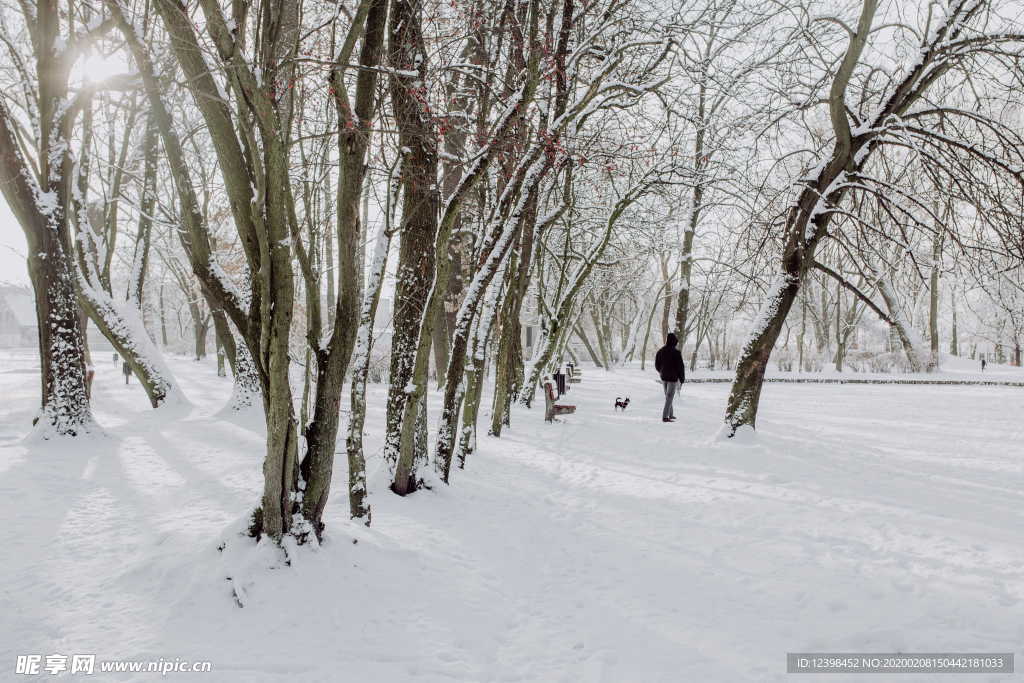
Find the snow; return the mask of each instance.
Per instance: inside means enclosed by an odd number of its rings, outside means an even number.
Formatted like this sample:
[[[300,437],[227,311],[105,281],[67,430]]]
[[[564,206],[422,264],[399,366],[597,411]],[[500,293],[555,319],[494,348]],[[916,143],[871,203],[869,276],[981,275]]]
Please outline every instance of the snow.
[[[845,371],[837,372],[833,363],[825,363],[822,372],[809,371],[805,372],[779,370],[773,359],[769,361],[765,376],[769,381],[786,382],[845,381],[849,382],[906,383],[945,382],[964,384],[996,383],[1011,386],[1024,385],[1024,369],[991,363],[982,371],[978,360],[953,356],[942,353],[938,371],[917,373],[900,373],[856,372],[850,369],[848,358]],[[687,380],[704,381],[731,381],[735,376],[735,371],[731,369],[710,370],[706,368],[694,370],[687,366]],[[927,344],[922,343],[921,352],[928,353]]]
[[[139,309],[130,302],[121,302],[114,299],[101,288],[92,286],[89,280],[79,275],[79,291],[91,301],[98,314],[116,337],[120,339],[124,347],[124,351],[134,357],[135,361],[146,369],[162,399],[162,405],[180,405],[188,400],[175,390],[176,384],[175,378],[165,363],[160,351],[151,340],[143,322]],[[95,264],[89,263],[92,273],[92,282],[98,282],[99,277],[95,270]],[[86,235],[85,230],[80,235]]]
[[[388,493],[379,463],[386,386],[370,384],[366,432],[373,527],[348,523],[343,452],[338,459],[324,545],[289,549],[290,564],[269,544],[255,545],[237,533],[260,495],[263,436],[258,421],[231,421],[215,417],[231,392],[231,381],[216,377],[215,364],[171,356],[167,360],[193,405],[181,415],[149,410],[137,383],[126,387],[116,366],[100,362],[94,386],[94,413],[105,434],[60,444],[24,442],[39,388],[32,348],[0,354],[0,515],[11,521],[0,533],[5,552],[0,571],[5,607],[0,613],[0,661],[11,667],[17,653],[96,653],[100,659],[210,659],[217,683],[280,681],[783,681],[786,651],[1014,651],[1024,638],[1024,549],[1021,544],[1024,431],[1018,418],[1024,388],[769,384],[763,389],[757,433],[717,441],[728,384],[686,384],[677,405],[678,424],[660,423],[661,390],[652,372],[591,370],[565,399],[579,408],[560,423],[545,425],[541,411],[513,407],[512,426],[500,440],[482,436],[464,471],[453,471],[453,484],[402,499]],[[626,413],[612,410],[615,395],[633,399]],[[108,677],[95,680],[152,680],[152,675]],[[899,681],[933,680],[905,674]]]
[[[776,274],[766,293],[763,305],[754,319],[747,336],[747,341],[743,350],[742,355],[748,354],[751,346],[767,329],[778,312],[784,294],[794,281],[794,276],[784,272]]]

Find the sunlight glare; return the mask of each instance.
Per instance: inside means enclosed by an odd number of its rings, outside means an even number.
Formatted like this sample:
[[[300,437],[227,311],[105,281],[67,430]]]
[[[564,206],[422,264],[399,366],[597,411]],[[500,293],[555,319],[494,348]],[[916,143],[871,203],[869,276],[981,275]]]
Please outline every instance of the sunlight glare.
[[[94,83],[102,81],[115,75],[128,73],[130,69],[127,61],[124,55],[120,51],[105,55],[97,53],[90,54],[79,60],[75,68],[82,80],[88,83]]]

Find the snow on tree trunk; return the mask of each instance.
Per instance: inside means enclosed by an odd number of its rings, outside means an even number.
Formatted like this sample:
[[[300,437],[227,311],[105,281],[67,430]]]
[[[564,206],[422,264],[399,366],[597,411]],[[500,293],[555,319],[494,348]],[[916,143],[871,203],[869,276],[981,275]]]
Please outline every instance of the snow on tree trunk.
[[[351,518],[365,520],[366,525],[370,523],[370,508],[366,501],[367,490],[364,452],[362,439],[366,412],[366,387],[373,343],[373,326],[383,284],[391,236],[382,228],[377,236],[362,307],[352,363],[353,368],[350,392],[351,409],[346,440],[349,469],[348,492]]]
[[[374,0],[359,7],[366,14],[359,63],[363,68],[357,73],[354,100],[350,100],[345,84],[349,59],[345,48],[339,52],[331,73],[331,88],[339,120],[338,153],[340,172],[336,192],[339,294],[334,298],[333,273],[329,273],[328,302],[333,303],[330,338],[324,343],[320,341],[319,312],[306,336],[315,360],[315,388],[312,420],[305,425],[306,453],[301,466],[302,477],[306,484],[302,499],[303,516],[320,537],[324,528],[323,515],[330,492],[337,444],[344,377],[353,355],[362,321],[364,253],[363,238],[366,228],[360,210],[366,178],[366,157],[369,149],[374,118],[377,71],[383,52],[388,4],[383,0]],[[350,456],[350,506],[353,502],[351,479],[355,477],[362,482],[358,501],[352,509],[356,517],[369,516],[360,496],[365,496],[365,465]],[[317,298],[318,280],[307,277],[307,284]]]
[[[476,448],[477,425],[486,368],[486,350],[490,343],[495,311],[501,294],[502,286],[502,278],[495,278],[491,283],[481,314],[476,319],[472,343],[468,351],[468,366],[465,370],[463,380],[456,388],[452,403],[456,412],[451,417],[451,427],[443,420],[446,414],[442,413],[442,426],[447,429],[454,429],[454,423],[458,418],[459,407],[465,401],[460,428],[458,448],[458,467],[463,470],[467,458]],[[450,461],[448,474],[439,466],[439,471],[443,479],[450,474]],[[445,451],[441,451],[440,428],[437,453],[444,455]],[[437,460],[437,465],[443,465],[442,460]],[[450,439],[454,439],[454,432],[451,432]]]
[[[29,234],[29,274],[35,292],[38,338],[40,352],[42,391],[41,411],[35,420],[36,434],[43,438],[53,436],[74,436],[90,432],[93,428],[86,378],[85,340],[74,289],[72,271],[74,266],[56,228],[48,226]]]
[[[419,467],[425,456],[415,450],[416,413],[421,407],[420,397],[425,390],[427,362],[424,346],[429,350],[431,313],[430,300],[435,278],[439,204],[437,139],[435,125],[423,99],[417,93],[427,77],[427,54],[422,31],[422,7],[417,0],[396,0],[392,6],[391,29],[389,40],[390,86],[391,100],[403,157],[402,172],[403,201],[393,329],[384,457],[395,469],[392,490],[401,496],[417,490],[421,477]]]
[[[22,130],[0,97],[0,190],[26,235],[29,275],[34,289],[41,371],[41,410],[35,421],[36,433],[42,437],[83,435],[93,429],[86,375],[85,338],[76,298],[74,265],[68,227],[68,216],[72,163],[69,146],[73,112],[67,101],[67,71],[60,68],[58,49],[59,19],[58,4],[53,0],[45,0],[37,4],[33,39],[36,45],[38,88],[38,135],[36,151],[39,163],[39,173],[27,163],[15,131]]]
[[[941,259],[944,233],[940,227],[937,231],[933,241],[932,258],[929,280],[929,316],[928,320],[930,344],[930,355],[927,366],[929,372],[938,370],[940,359],[939,317],[939,289],[941,266]]]
[[[769,289],[767,301],[751,330],[748,342],[741,352],[732,388],[727,403],[726,420],[730,437],[742,426],[755,427],[756,418],[761,389],[770,354],[781,331],[782,326],[799,291],[801,280],[798,275],[787,273],[778,276],[773,286]]]
[[[115,301],[109,294],[98,287],[93,287],[83,276],[79,281],[80,303],[93,322],[131,369],[145,391],[153,408],[159,407],[167,403],[178,403],[184,400],[172,373],[165,363],[162,355],[150,338],[143,323],[140,310],[129,303]]]
[[[498,217],[491,229],[484,250],[486,258],[471,282],[457,316],[449,362],[444,384],[443,399],[435,452],[435,466],[443,481],[448,481],[455,444],[455,430],[462,396],[459,391],[467,361],[466,354],[473,322],[485,294],[506,258],[525,209],[550,163],[538,154],[524,158],[514,181],[506,187],[505,198],[519,196],[505,218]],[[493,316],[494,310],[487,310],[488,315]],[[498,291],[492,290],[496,298]]]
[[[911,325],[906,319],[899,302],[893,293],[885,276],[879,276],[877,287],[888,309],[893,328],[896,332],[906,355],[912,373],[919,373],[925,371],[927,365],[921,359],[919,351],[922,345],[921,341]]]
[[[233,386],[231,395],[227,404],[228,410],[240,413],[247,412],[254,407],[261,405],[261,398],[258,373],[248,348],[241,340],[236,340],[235,362],[233,366]]]

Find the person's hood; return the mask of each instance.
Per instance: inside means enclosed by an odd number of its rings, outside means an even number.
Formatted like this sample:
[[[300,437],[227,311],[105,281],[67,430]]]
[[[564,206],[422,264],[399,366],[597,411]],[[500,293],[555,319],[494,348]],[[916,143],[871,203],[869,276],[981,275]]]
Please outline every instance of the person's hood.
[[[667,336],[667,340],[666,345],[672,347],[676,347],[678,343],[678,339],[674,333],[669,333]]]

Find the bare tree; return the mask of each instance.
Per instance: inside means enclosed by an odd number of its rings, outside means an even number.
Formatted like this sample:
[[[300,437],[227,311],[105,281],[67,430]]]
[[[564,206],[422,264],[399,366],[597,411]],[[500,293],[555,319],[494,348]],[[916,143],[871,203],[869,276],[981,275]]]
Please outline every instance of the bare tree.
[[[837,17],[809,17],[808,22],[826,21],[841,26],[849,40],[839,67],[829,75],[828,107],[834,140],[831,151],[793,186],[796,198],[784,217],[781,269],[767,296],[766,303],[741,354],[724,417],[730,436],[743,426],[753,427],[768,359],[808,271],[813,267],[815,251],[828,234],[833,217],[842,211],[841,203],[851,192],[867,192],[883,203],[887,187],[865,174],[869,158],[894,146],[906,145],[909,137],[939,154],[952,149],[979,158],[992,167],[1013,175],[1020,174],[1013,166],[931,126],[935,116],[958,114],[924,98],[945,76],[980,52],[998,51],[1023,37],[1012,32],[995,34],[972,28],[986,16],[987,3],[976,0],[953,0],[933,27],[929,26],[916,58],[889,82],[878,88],[871,77],[876,71],[863,72],[862,57],[874,28],[879,1],[863,0],[856,25],[851,27]],[[1000,123],[968,112],[963,116],[995,131],[1005,128]],[[855,85],[860,91],[860,105],[851,112]]]
[[[78,309],[74,257],[69,223],[76,180],[73,170],[72,127],[98,84],[72,93],[69,82],[70,72],[83,48],[109,27],[101,23],[77,32],[54,0],[20,4],[24,28],[31,46],[31,64],[15,48],[17,40],[4,25],[4,44],[20,77],[28,126],[10,110],[7,95],[0,95],[0,188],[27,237],[29,274],[34,288],[41,369],[41,413],[37,419],[42,435],[77,435],[90,431],[92,423],[86,379],[86,354],[84,328]]]

